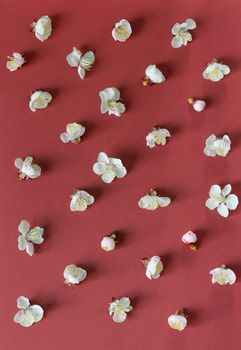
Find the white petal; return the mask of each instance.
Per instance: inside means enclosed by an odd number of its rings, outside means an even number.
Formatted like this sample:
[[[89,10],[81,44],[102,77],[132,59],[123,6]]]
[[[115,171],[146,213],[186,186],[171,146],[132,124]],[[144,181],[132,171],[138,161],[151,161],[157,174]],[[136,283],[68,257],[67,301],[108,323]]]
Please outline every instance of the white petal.
[[[100,152],[98,156],[98,162],[109,163],[109,159],[107,155],[105,154],[107,153],[101,152]]]
[[[228,195],[228,196],[225,203],[227,206],[227,208],[231,210],[235,210],[237,208],[239,201],[237,196],[233,194],[232,194]]]
[[[32,243],[28,243],[26,249],[27,252],[31,257],[34,253],[34,245]]]
[[[70,138],[68,133],[66,132],[60,134],[60,138],[63,143],[67,143],[70,142]]]
[[[224,197],[225,195],[225,197],[231,193],[232,187],[230,184],[226,184],[228,185],[225,185],[221,192]]]
[[[206,202],[205,204],[207,208],[210,208],[208,209],[213,210],[218,207],[219,203],[219,201],[214,198],[209,198]]]
[[[27,246],[27,242],[26,238],[22,235],[21,234],[18,238],[18,249],[21,251],[25,250]]]
[[[80,64],[84,63],[82,64],[86,63],[84,62],[86,61],[91,64],[93,64],[95,61],[95,56],[93,51],[89,51],[87,52],[82,56],[80,60]]]
[[[124,312],[114,312],[113,319],[115,322],[120,323],[124,322],[126,320],[127,316],[128,315]]]
[[[74,47],[72,52],[66,57],[68,64],[72,67],[78,67],[81,56],[81,52]]]
[[[101,177],[103,181],[103,182],[107,183],[111,183],[114,179],[115,178],[115,174],[114,171],[110,170],[106,170],[108,171],[105,171],[103,175]]]
[[[78,68],[78,73],[81,79],[83,80],[85,76],[86,71],[85,70],[85,69],[80,66]]]
[[[23,296],[20,296],[17,300],[17,307],[20,309],[24,309],[28,308],[30,304],[29,299]]]
[[[26,220],[22,220],[19,225],[18,227],[18,231],[24,235],[25,236],[28,232],[30,228],[30,223]]]
[[[217,210],[218,212],[221,216],[226,218],[227,216],[228,218],[229,212],[228,207],[223,203],[222,203],[218,206]]]
[[[23,160],[20,158],[16,158],[18,159],[15,159],[14,163],[16,167],[17,167],[20,171],[23,165]]]
[[[37,322],[38,322],[42,319],[44,314],[44,310],[38,305],[33,305],[29,307],[29,308],[32,313],[34,317],[34,321]]]
[[[180,48],[183,44],[183,40],[178,36],[176,36],[172,39],[171,44],[173,48]]]
[[[93,169],[94,173],[98,175],[102,175],[106,170],[106,166],[105,164],[100,162],[96,162],[93,167]]]
[[[221,194],[221,189],[219,185],[213,185],[210,190],[209,192],[209,196],[212,197],[216,196]]]
[[[121,178],[125,176],[127,173],[126,168],[122,166],[117,166],[115,169],[115,175],[117,178]]]
[[[158,197],[158,198],[157,200],[160,207],[166,207],[171,203],[171,199],[168,197]]]
[[[27,235],[27,239],[32,242],[36,244],[40,244],[44,241],[43,237],[42,237],[44,233],[44,229],[40,227],[36,226],[37,227],[32,228]]]

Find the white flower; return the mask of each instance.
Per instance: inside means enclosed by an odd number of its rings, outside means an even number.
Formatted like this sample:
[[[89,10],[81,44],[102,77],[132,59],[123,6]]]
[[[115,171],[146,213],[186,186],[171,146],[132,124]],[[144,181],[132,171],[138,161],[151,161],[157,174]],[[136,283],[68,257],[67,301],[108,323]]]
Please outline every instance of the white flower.
[[[133,308],[130,304],[130,299],[127,297],[122,297],[121,299],[117,299],[110,303],[109,308],[109,313],[110,317],[113,313],[113,318],[112,316],[113,321],[118,322],[116,323],[121,323],[125,321],[127,317],[127,313],[134,309]]]
[[[189,30],[192,30],[196,28],[196,22],[192,19],[187,19],[186,21],[180,24],[181,23],[177,23],[173,26],[172,31],[173,36],[174,34],[174,38],[172,40],[171,44],[173,48],[179,48],[183,45],[187,46],[188,42],[192,41],[192,36],[189,32]]]
[[[89,206],[94,203],[94,197],[92,196],[87,192],[86,191],[77,189],[74,194],[74,195],[71,196],[70,209],[72,211],[85,211],[88,207]]]
[[[44,314],[44,310],[38,305],[31,305],[29,299],[23,296],[20,296],[17,300],[17,306],[20,310],[15,314],[14,318],[14,322],[19,324],[24,327],[29,327],[33,325],[34,323],[38,322],[42,319]]]
[[[187,245],[189,245],[190,249],[194,251],[198,250],[197,249],[197,245],[195,244],[197,241],[197,236],[194,232],[190,231],[186,232],[182,237],[182,242]]]
[[[206,102],[202,100],[195,100],[192,98],[188,98],[188,103],[192,105],[193,109],[198,112],[199,112],[203,111],[206,107]]]
[[[36,37],[42,42],[46,40],[51,36],[52,28],[51,23],[51,19],[47,16],[43,16],[36,21],[38,22],[33,22],[31,26],[32,27]]]
[[[236,280],[236,276],[234,272],[235,271],[233,271],[225,266],[226,265],[222,265],[221,267],[211,270],[210,273],[212,276],[212,283],[214,284],[225,285],[229,284],[230,285],[234,284]]]
[[[208,64],[207,68],[205,69],[203,73],[203,77],[208,80],[210,80],[214,82],[217,82],[224,78],[224,76],[229,74],[230,73],[230,69],[228,66],[221,63],[218,63],[217,60],[213,60],[212,62]]]
[[[225,135],[221,138],[215,136],[217,135],[212,134],[207,138],[206,143],[204,150],[205,155],[212,157],[218,156],[225,157],[226,157],[229,152],[231,148],[231,141],[228,135]]]
[[[115,41],[125,42],[131,35],[132,33],[132,29],[130,24],[127,20],[123,19],[121,20],[115,24],[115,26],[112,31],[112,36]]]
[[[99,95],[101,99],[101,104],[100,109],[102,114],[104,114],[108,112],[109,115],[114,115],[118,117],[120,117],[123,112],[125,112],[125,106],[123,103],[119,102],[120,98],[120,94],[119,90],[113,87],[109,87],[99,92]]]
[[[60,139],[63,141],[61,142],[67,143],[69,142],[77,144],[78,143],[81,141],[81,137],[85,132],[85,127],[80,124],[73,122],[75,123],[71,123],[67,124],[66,128],[66,132],[62,133],[61,132]]]
[[[210,198],[206,201],[205,205],[211,210],[213,210],[217,208],[218,213],[222,216],[226,218],[229,214],[229,210],[234,210],[237,208],[239,201],[237,196],[233,194],[230,194],[232,189],[231,185],[227,184],[223,189],[218,185],[213,185],[210,190],[209,195]]]
[[[41,167],[33,162],[33,157],[29,156],[24,159],[24,160],[20,158],[17,158],[14,163],[16,167],[20,170],[19,179],[27,179],[31,178],[33,179],[39,177],[41,174]]]
[[[185,315],[184,314],[183,309],[181,309],[175,314],[170,315],[168,318],[168,323],[171,328],[179,331],[183,331],[187,325],[187,319]]]
[[[150,86],[155,83],[161,83],[165,81],[166,80],[164,75],[163,74],[156,66],[157,65],[150,65],[146,68],[145,72],[145,76],[143,80],[143,86]]]
[[[18,238],[18,249],[22,251],[25,250],[31,257],[34,253],[34,244],[40,244],[44,241],[43,237],[44,231],[44,229],[38,226],[34,227],[30,230],[30,223],[26,220],[22,220],[18,226],[18,230],[21,234]]]
[[[114,250],[117,242],[116,241],[116,236],[115,234],[111,234],[113,235],[103,237],[102,241],[101,242],[101,248],[106,251],[110,251]]]
[[[165,145],[167,140],[166,139],[167,137],[171,137],[171,136],[170,132],[166,129],[165,129],[158,127],[154,127],[152,131],[148,133],[148,134],[146,137],[146,143],[148,147],[153,148],[157,145]]]
[[[191,231],[189,231],[185,233],[182,237],[182,242],[186,244],[196,243],[197,241],[197,237],[195,233]]]
[[[73,285],[78,284],[83,281],[84,281],[87,275],[87,272],[83,269],[80,267],[74,266],[76,265],[72,264],[67,266],[66,266],[63,274],[65,279],[65,281],[64,283],[70,286]]]
[[[156,191],[151,189],[149,194],[142,197],[138,203],[138,206],[143,209],[152,210],[154,210],[160,207],[164,207],[168,206],[171,202],[171,199],[168,197],[160,197],[157,193]]]
[[[81,79],[83,80],[85,76],[86,72],[86,70],[90,71],[93,67],[93,65],[95,61],[95,56],[93,51],[88,51],[84,54],[81,53],[77,48],[73,47],[73,51],[68,55],[67,54],[67,59],[66,57],[68,64],[72,67],[77,67],[78,69],[78,73]]]
[[[43,91],[36,91],[31,95],[29,105],[31,111],[35,112],[37,108],[38,109],[43,109],[47,108],[48,104],[51,102],[52,98],[51,94],[47,92]]]
[[[153,256],[153,257],[146,259],[142,259],[143,264],[146,268],[146,277],[151,280],[154,279],[158,279],[163,270],[163,264],[160,257],[158,256]]]
[[[17,52],[15,52],[11,55],[13,56],[8,56],[8,60],[6,64],[7,69],[8,69],[12,72],[18,70],[16,69],[21,68],[24,63],[26,63],[25,59],[24,59],[23,55]]]
[[[100,176],[104,183],[111,183],[114,179],[115,177],[119,178],[123,178],[127,173],[126,169],[123,165],[122,161],[120,159],[116,158],[109,158],[104,152],[100,152],[98,156],[98,161],[94,164],[93,169],[94,173]]]

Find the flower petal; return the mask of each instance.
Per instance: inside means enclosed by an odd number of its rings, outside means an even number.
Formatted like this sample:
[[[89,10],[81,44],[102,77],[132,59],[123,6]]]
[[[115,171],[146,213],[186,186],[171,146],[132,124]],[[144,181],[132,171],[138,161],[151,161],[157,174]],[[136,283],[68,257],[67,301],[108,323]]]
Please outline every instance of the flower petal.
[[[238,197],[236,195],[232,194],[231,194],[227,196],[226,202],[227,208],[231,210],[235,210],[237,207],[239,203]]]
[[[78,73],[81,79],[83,80],[85,76],[86,71],[85,70],[85,69],[80,66],[78,68]]]
[[[229,214],[229,210],[227,206],[223,203],[222,203],[218,206],[217,210],[218,212],[221,216],[226,218],[226,216],[227,218]]]
[[[38,322],[43,318],[44,312],[44,311],[41,306],[37,305],[31,305],[29,308],[29,309],[32,313],[34,317],[34,322]]]
[[[28,244],[27,242],[27,245],[26,250],[27,252],[31,257],[34,253],[34,246],[30,241]]]
[[[219,201],[214,198],[209,198],[206,202],[205,204],[207,208],[210,208],[208,209],[213,210],[218,207],[219,203]]]
[[[226,184],[228,185],[225,185],[221,192],[224,197],[225,195],[225,197],[231,193],[232,187],[230,184]]]
[[[25,250],[27,246],[27,242],[26,238],[22,235],[21,234],[18,238],[18,249],[21,251]]]
[[[18,231],[24,235],[25,236],[28,232],[30,228],[30,223],[26,220],[22,220],[19,225],[18,227]]]
[[[17,307],[20,309],[24,309],[28,308],[30,304],[29,299],[23,296],[20,296],[17,300]]]
[[[81,56],[81,52],[74,47],[72,52],[68,55],[67,56],[66,58],[68,63],[71,67],[78,67]]]
[[[110,170],[106,171],[105,171],[103,175],[101,177],[103,181],[103,182],[107,183],[111,183],[114,179],[115,178],[115,174],[114,171]]]

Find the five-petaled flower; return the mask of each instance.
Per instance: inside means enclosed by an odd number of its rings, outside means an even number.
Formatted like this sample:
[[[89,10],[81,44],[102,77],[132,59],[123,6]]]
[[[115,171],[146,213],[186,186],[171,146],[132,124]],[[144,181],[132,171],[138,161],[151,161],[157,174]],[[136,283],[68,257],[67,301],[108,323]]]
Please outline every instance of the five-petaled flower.
[[[68,55],[67,54],[67,59],[66,57],[68,63],[71,67],[75,67],[78,69],[78,73],[81,79],[83,80],[85,76],[86,73],[86,69],[88,71],[92,70],[94,62],[95,62],[95,55],[93,51],[88,51],[84,54],[81,53],[77,48],[73,47],[73,51]]]
[[[146,277],[151,280],[154,279],[158,279],[163,270],[163,264],[160,257],[158,256],[154,256],[150,258],[146,258],[142,259],[142,262],[146,269]]]
[[[210,198],[206,201],[205,205],[211,210],[213,210],[217,208],[218,213],[222,216],[226,218],[229,214],[229,210],[235,210],[237,207],[239,202],[238,197],[234,194],[230,194],[232,189],[232,187],[230,184],[226,184],[223,189],[218,185],[213,185],[210,190],[209,195]]]
[[[31,27],[34,32],[36,37],[42,42],[46,40],[51,36],[52,30],[51,19],[47,16],[43,16],[36,21],[34,21],[31,25]]]
[[[122,161],[120,159],[116,158],[108,157],[105,152],[100,152],[98,156],[97,162],[93,165],[93,169],[94,173],[100,176],[104,183],[110,183],[116,178],[123,178],[127,173],[126,169],[123,165]]]
[[[20,310],[15,314],[14,318],[14,322],[19,324],[24,327],[29,327],[38,322],[43,318],[44,312],[44,311],[41,306],[35,304],[31,306],[29,299],[23,296],[20,296],[17,300],[17,306]]]
[[[168,319],[168,323],[171,328],[179,331],[183,331],[187,325],[187,318],[185,314],[183,309],[179,309],[176,313],[169,316]]]
[[[84,269],[73,264],[69,264],[71,265],[66,266],[63,274],[65,279],[64,283],[70,286],[73,286],[80,283],[80,282],[84,281],[87,276],[87,272]]]
[[[111,251],[115,249],[116,243],[119,243],[116,240],[116,233],[115,235],[114,233],[109,236],[104,236],[102,240],[101,241],[101,248],[106,251]]]
[[[104,114],[108,112],[109,115],[114,115],[118,117],[120,117],[123,112],[125,112],[125,105],[119,101],[120,99],[120,91],[117,89],[113,87],[109,87],[99,92],[99,95],[101,99],[101,104],[100,109],[102,114]]]
[[[216,135],[212,134],[207,138],[205,143],[204,154],[208,156],[213,157],[217,156],[226,157],[228,154],[231,148],[231,141],[228,135],[224,135],[221,139],[221,137],[216,137]]]
[[[47,108],[48,104],[51,102],[52,98],[51,94],[45,91],[42,91],[38,90],[40,91],[35,91],[30,97],[29,106],[32,112],[34,112],[38,109],[43,109]]]
[[[139,200],[138,205],[140,208],[148,210],[155,210],[158,208],[162,207],[166,207],[171,203],[171,199],[168,197],[163,197],[159,196],[155,190],[151,189],[150,192]]]
[[[24,63],[26,63],[24,56],[21,53],[15,52],[11,55],[13,56],[8,56],[8,60],[6,64],[7,69],[11,71],[11,72],[15,71],[19,68],[21,68]]]
[[[196,28],[196,22],[192,19],[186,19],[186,21],[180,24],[181,23],[177,23],[173,26],[172,31],[172,35],[173,33],[174,37],[171,42],[172,47],[175,48],[179,48],[183,45],[187,46],[188,42],[192,41],[192,36],[189,32],[189,30],[192,30]]]
[[[221,265],[221,266],[210,271],[210,273],[212,276],[212,282],[213,284],[226,285],[230,285],[234,284],[236,280],[236,276],[234,272],[235,271],[233,271],[225,265]]]
[[[33,162],[33,157],[29,156],[24,159],[24,160],[20,158],[17,158],[14,163],[15,165],[19,170],[19,178],[20,180],[25,179],[29,179],[29,178],[33,179],[39,177],[41,174],[41,167]]]
[[[145,76],[142,81],[144,87],[149,86],[150,86],[153,84],[163,83],[166,79],[162,72],[157,68],[155,64],[148,66],[145,71]]]
[[[125,42],[131,35],[132,33],[132,29],[130,24],[127,20],[123,19],[121,20],[115,24],[115,26],[112,31],[112,36],[115,41]]]
[[[77,144],[78,143],[81,141],[81,136],[83,136],[85,132],[85,127],[75,122],[73,123],[71,123],[67,124],[66,128],[66,132],[61,133],[60,138],[63,143],[67,143],[69,142]]]
[[[118,322],[116,323],[121,323],[125,321],[127,317],[127,313],[133,310],[133,308],[130,303],[130,299],[127,297],[123,297],[120,299],[113,300],[113,302],[109,304],[109,315],[112,316],[113,321]],[[112,315],[113,313],[113,317]]]
[[[212,62],[208,64],[206,69],[203,72],[203,77],[208,80],[210,80],[214,82],[217,82],[224,78],[224,76],[229,74],[230,73],[230,69],[229,66],[226,65],[218,62],[217,60],[213,60]]]
[[[34,253],[34,244],[41,244],[44,240],[43,236],[44,232],[44,229],[38,226],[34,227],[30,229],[30,223],[26,220],[22,220],[18,226],[18,230],[21,234],[18,238],[18,249],[22,251],[25,250],[31,257]]]
[[[171,137],[171,136],[170,132],[166,129],[158,127],[154,127],[151,132],[150,131],[146,137],[146,143],[148,147],[153,148],[157,145],[165,145],[167,141],[167,137]]]
[[[88,207],[89,206],[94,203],[94,197],[87,192],[83,190],[76,189],[74,192],[74,195],[71,196],[70,206],[70,210],[73,211],[85,211]]]

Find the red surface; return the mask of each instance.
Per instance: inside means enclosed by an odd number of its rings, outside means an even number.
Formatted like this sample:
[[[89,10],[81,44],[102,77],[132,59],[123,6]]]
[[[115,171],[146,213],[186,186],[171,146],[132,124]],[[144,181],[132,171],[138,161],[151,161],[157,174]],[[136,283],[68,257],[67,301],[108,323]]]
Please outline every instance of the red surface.
[[[204,207],[211,184],[233,184],[233,192],[241,196],[240,169],[240,73],[241,43],[239,39],[241,8],[239,0],[161,1],[84,1],[70,0],[31,1],[1,0],[1,44],[0,71],[2,87],[0,97],[1,108],[0,169],[1,192],[0,249],[1,274],[0,301],[0,324],[1,350],[55,349],[62,350],[78,348],[86,350],[154,349],[240,350],[240,262],[240,207],[226,219]],[[107,186],[93,173],[92,166],[100,151],[122,159],[128,170],[128,176]],[[17,249],[18,225],[22,218],[46,228],[45,240],[32,258]],[[44,307],[46,314],[41,322],[27,329],[13,323],[17,298],[22,294]],[[101,115],[98,92],[109,85],[119,88],[128,110],[120,119]],[[67,65],[66,56],[74,46],[95,50],[97,59],[94,69],[81,82],[76,71]],[[192,44],[175,50],[170,46],[172,25],[189,17],[196,19],[198,26]],[[232,141],[232,149],[227,158],[208,158],[203,155],[204,142],[211,133],[219,135],[227,133]],[[138,200],[152,186],[174,199],[170,207],[151,212],[143,211],[137,207]],[[14,158],[32,155],[43,168],[43,174],[38,180],[18,182]],[[124,324],[115,324],[107,314],[107,307],[112,297],[130,296],[134,309]],[[206,82],[201,76],[206,63],[214,58],[222,60],[231,67],[232,73],[219,83]],[[72,213],[69,209],[69,197],[76,187],[87,190],[96,197],[96,203],[84,213]],[[212,286],[209,271],[223,263],[230,265],[237,274],[238,280],[234,286]],[[168,128],[173,136],[166,146],[151,150],[145,146],[145,136],[155,123]],[[53,20],[53,33],[50,39],[41,44],[28,29],[29,23],[42,15],[49,15]],[[88,269],[89,275],[85,282],[72,290],[63,284],[63,269],[70,262]],[[88,129],[80,145],[64,144],[59,140],[59,135],[70,121],[79,121]],[[139,259],[156,254],[163,257],[165,271],[158,281],[148,281]],[[28,94],[34,89],[45,89],[53,93],[54,98],[48,109],[32,113],[28,106]],[[140,83],[147,64],[158,63],[168,79],[164,84],[145,89]],[[124,44],[114,42],[111,36],[111,27],[122,18],[128,19],[133,27],[133,36]],[[180,307],[186,308],[189,315],[189,326],[181,333],[171,330],[166,318]],[[24,52],[29,62],[19,71],[11,73],[5,69],[6,56],[15,51]],[[100,249],[101,237],[115,230],[120,231],[120,244],[114,252],[106,253]],[[180,242],[181,235],[190,229],[198,234],[200,247],[195,254]],[[187,105],[186,100],[189,96],[203,98],[208,102],[208,108],[199,115]]]

